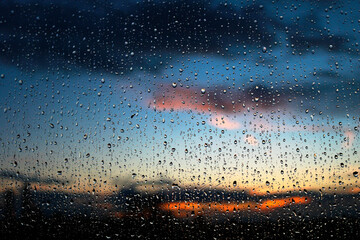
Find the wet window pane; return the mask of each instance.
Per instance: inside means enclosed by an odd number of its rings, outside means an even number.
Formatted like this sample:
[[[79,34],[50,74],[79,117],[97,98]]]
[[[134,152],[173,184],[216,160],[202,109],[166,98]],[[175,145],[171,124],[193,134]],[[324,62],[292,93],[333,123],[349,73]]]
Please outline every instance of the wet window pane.
[[[312,239],[325,237],[351,239],[359,235],[360,201],[359,170],[360,76],[360,1],[335,1],[199,0],[77,1],[8,0],[0,2],[0,233],[5,240],[26,236],[32,239],[66,238],[113,239]]]

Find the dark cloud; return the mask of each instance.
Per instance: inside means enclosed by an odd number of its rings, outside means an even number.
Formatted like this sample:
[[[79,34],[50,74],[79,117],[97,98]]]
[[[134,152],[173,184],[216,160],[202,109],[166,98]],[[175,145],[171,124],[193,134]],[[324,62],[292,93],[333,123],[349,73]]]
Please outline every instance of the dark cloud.
[[[1,4],[0,13],[0,45],[2,59],[24,65],[36,63],[46,66],[57,66],[60,60],[70,65],[75,63],[88,68],[111,71],[125,71],[132,67],[141,66],[145,69],[154,69],[159,63],[172,55],[187,53],[209,53],[224,52],[224,48],[231,44],[243,44],[247,43],[263,45],[268,45],[273,41],[271,34],[267,33],[265,26],[266,20],[263,10],[255,6],[246,6],[241,11],[230,6],[222,6],[214,7],[206,1],[175,1],[134,4],[124,9],[119,4],[115,4],[92,1],[77,1],[76,5],[60,3],[52,4],[45,1],[39,3],[31,2],[8,1]]]
[[[4,171],[0,171],[0,178],[13,180],[22,182],[33,183],[38,183],[51,184],[55,183],[60,184],[65,184],[65,182],[61,181],[61,180],[49,177],[48,178],[44,178],[32,175],[33,176],[27,176],[18,172],[9,171],[3,170]]]
[[[279,61],[284,62],[289,59],[280,58],[282,54],[295,55],[313,54],[318,51],[317,55],[303,61],[296,60],[287,65],[301,67],[301,62],[305,62],[304,73],[309,74],[316,71],[317,75],[307,82],[305,89],[301,83],[297,88],[294,83],[287,85],[288,79],[271,90],[263,104],[265,106],[274,100],[277,104],[282,99],[301,96],[308,97],[311,101],[333,97],[333,88],[345,89],[341,98],[353,101],[357,107],[359,83],[355,78],[357,62],[354,61],[354,70],[349,71],[332,67],[328,69],[314,69],[312,62],[319,57],[325,59],[321,63],[324,67],[332,54],[341,54],[341,58],[351,58],[358,54],[358,47],[354,44],[357,22],[345,7],[340,8],[336,1],[310,1],[306,3],[286,6],[281,3],[270,3],[266,1],[259,1],[252,3],[239,3],[231,0],[227,5],[214,1],[141,1],[137,3],[133,1],[92,1],[86,0],[74,1],[28,1],[5,1],[0,4],[0,59],[13,64],[17,64],[27,70],[40,67],[53,69],[83,67],[89,70],[112,72],[128,72],[131,68],[152,71],[160,70],[169,62],[173,62],[170,58],[179,59],[180,55],[193,54],[220,55],[232,61],[237,53],[257,49],[260,54],[263,46],[269,46],[269,50],[281,50]],[[236,93],[231,97],[218,95],[217,105],[228,105],[224,102],[250,99],[260,91],[250,92],[257,87],[255,83],[246,93]],[[265,57],[261,60],[265,67],[278,63],[277,56]],[[310,86],[317,78],[332,80],[332,82],[323,81],[320,85]],[[251,62],[253,54],[238,57]],[[334,55],[332,63],[338,62],[342,63],[342,59]],[[211,91],[222,91],[222,86]],[[337,23],[335,30],[331,24]],[[288,73],[287,79],[294,73]],[[342,76],[342,82],[337,80]],[[282,36],[280,44],[279,36]]]

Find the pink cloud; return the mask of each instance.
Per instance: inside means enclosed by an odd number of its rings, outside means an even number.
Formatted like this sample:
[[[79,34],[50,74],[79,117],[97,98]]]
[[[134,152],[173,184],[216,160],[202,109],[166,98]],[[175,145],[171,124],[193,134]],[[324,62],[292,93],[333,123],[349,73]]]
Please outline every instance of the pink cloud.
[[[208,122],[211,126],[217,127],[222,129],[233,130],[239,129],[241,127],[240,123],[227,117],[222,115],[217,115],[219,116],[211,117]]]

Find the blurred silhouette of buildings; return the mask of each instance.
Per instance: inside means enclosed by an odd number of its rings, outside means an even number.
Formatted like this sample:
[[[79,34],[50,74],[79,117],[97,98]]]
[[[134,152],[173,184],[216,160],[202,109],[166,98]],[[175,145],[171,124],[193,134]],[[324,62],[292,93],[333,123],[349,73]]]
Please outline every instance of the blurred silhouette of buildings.
[[[15,218],[16,217],[15,206],[15,196],[13,191],[9,189],[9,190],[6,191],[4,195],[4,215],[5,219],[6,219],[10,220]]]
[[[26,182],[25,182],[22,190],[21,199],[21,218],[23,222],[28,224],[32,222],[36,222],[38,220],[42,219],[43,217],[42,213],[39,207],[35,204],[31,191],[31,187],[30,183]]]

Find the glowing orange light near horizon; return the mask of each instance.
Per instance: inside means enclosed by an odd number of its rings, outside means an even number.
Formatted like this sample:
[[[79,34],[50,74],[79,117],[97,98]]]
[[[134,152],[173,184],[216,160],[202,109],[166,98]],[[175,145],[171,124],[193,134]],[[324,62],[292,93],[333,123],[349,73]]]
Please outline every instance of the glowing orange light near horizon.
[[[171,212],[174,216],[180,218],[201,215],[210,215],[217,212],[226,213],[230,213],[244,211],[261,212],[265,212],[274,210],[285,206],[307,204],[312,200],[308,197],[302,197],[296,196],[292,197],[277,199],[270,199],[265,201],[261,203],[253,201],[249,201],[244,203],[233,203],[211,202],[206,203],[192,202],[178,202],[164,203],[159,206],[160,210],[165,211]]]

